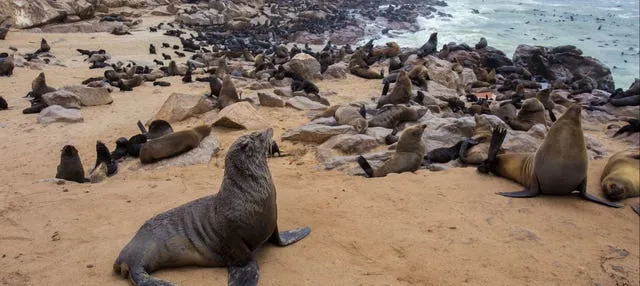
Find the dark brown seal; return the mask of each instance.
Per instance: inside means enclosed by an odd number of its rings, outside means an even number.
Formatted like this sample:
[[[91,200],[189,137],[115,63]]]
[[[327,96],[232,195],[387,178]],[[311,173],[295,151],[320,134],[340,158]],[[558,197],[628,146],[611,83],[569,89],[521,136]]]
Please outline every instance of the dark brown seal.
[[[209,135],[212,127],[207,125],[202,125],[194,128],[173,133],[146,142],[140,149],[140,159],[143,164],[153,163],[163,159],[178,155],[197,147],[203,139]]]
[[[42,71],[32,82],[32,89],[29,95],[31,97],[30,102],[31,100],[31,106],[23,110],[23,114],[28,114],[39,113],[43,109],[47,107],[47,105],[44,101],[42,97],[44,94],[55,91],[57,89],[47,86],[45,75]]]
[[[640,196],[640,150],[635,149],[633,150],[627,150],[618,152],[611,157],[605,167],[601,176],[601,186],[604,193],[610,200],[617,201],[628,198]]]
[[[388,105],[378,109],[377,114],[369,121],[368,126],[371,127],[382,127],[391,129],[395,129],[397,125],[403,122],[414,122],[418,120],[423,117],[426,113],[426,109],[417,109],[409,107],[402,105]]]
[[[12,54],[8,56],[8,57],[0,59],[0,76],[9,76],[13,75],[13,71],[15,67],[14,60],[14,55]]]
[[[114,271],[130,279],[135,285],[173,285],[148,274],[162,268],[186,266],[221,267],[228,267],[228,285],[256,285],[259,274],[255,254],[257,248],[267,242],[280,246],[290,245],[306,237],[311,232],[308,227],[279,232],[277,218],[276,190],[267,163],[267,152],[271,145],[272,128],[265,131],[242,136],[230,147],[225,159],[225,171],[221,187],[217,194],[201,198],[165,212],[150,219],[140,228],[134,237],[124,248],[114,263]]]
[[[61,157],[60,162],[57,168],[56,178],[81,183],[88,182],[89,180],[85,178],[84,168],[83,167],[77,150],[74,146],[70,145],[65,145],[61,151]]]
[[[555,122],[548,132],[542,144],[535,153],[517,153],[497,154],[506,136],[506,130],[500,127],[495,129],[493,136],[487,160],[477,169],[481,172],[490,172],[502,177],[515,181],[525,187],[522,191],[509,193],[501,192],[497,194],[509,197],[518,198],[524,198],[533,197],[541,194],[554,195],[568,195],[577,190],[584,199],[612,207],[621,207],[618,205],[589,194],[586,190],[587,180],[588,158],[587,150],[581,123],[581,113],[582,107],[578,105],[573,105]]]
[[[374,170],[364,157],[360,156],[357,158],[357,162],[364,171],[367,177],[383,177],[390,173],[416,172],[421,167],[426,153],[425,144],[422,139],[422,135],[426,127],[426,124],[420,124],[408,128],[401,134],[396,147],[396,151],[389,160],[384,163],[381,167]]]

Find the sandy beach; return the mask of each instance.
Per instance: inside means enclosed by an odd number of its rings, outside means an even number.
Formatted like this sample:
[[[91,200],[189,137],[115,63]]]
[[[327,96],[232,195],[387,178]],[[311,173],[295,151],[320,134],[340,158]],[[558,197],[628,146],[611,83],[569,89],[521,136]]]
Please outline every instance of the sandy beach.
[[[501,178],[478,174],[474,167],[452,168],[442,172],[423,170],[372,179],[321,169],[315,157],[315,145],[280,141],[282,132],[309,122],[307,112],[286,108],[257,107],[258,111],[274,129],[280,147],[293,156],[268,159],[277,191],[279,225],[284,229],[307,225],[313,229],[309,237],[287,248],[265,246],[259,253],[260,285],[640,285],[640,218],[627,206],[639,204],[638,197],[623,201],[626,207],[619,209],[607,208],[576,197],[540,197],[528,199],[508,199],[494,193],[521,190],[520,186]],[[113,148],[116,138],[137,134],[136,120],[147,121],[173,92],[203,95],[210,87],[202,83],[183,84],[179,76],[166,78],[173,86],[162,88],[146,83],[131,92],[113,91],[113,104],[82,108],[83,123],[55,123],[45,126],[37,123],[37,115],[22,115],[21,110],[29,105],[23,97],[30,90],[31,82],[41,71],[17,67],[12,77],[0,77],[0,94],[9,102],[10,110],[0,111],[0,238],[0,284],[5,285],[127,285],[131,283],[113,273],[112,264],[122,248],[148,218],[194,199],[217,192],[222,179],[225,151],[239,136],[250,131],[214,128],[213,133],[221,142],[222,150],[209,164],[136,171],[133,158],[122,163],[118,174],[99,184],[37,182],[55,176],[61,148],[68,143],[77,147],[86,170],[94,164],[96,139]],[[44,65],[48,85],[55,87],[78,84],[88,77],[102,75],[103,69],[90,70],[75,49],[105,49],[117,60],[152,61],[155,57],[148,54],[148,43],[180,44],[177,38],[149,32],[143,27],[172,18],[145,18],[144,24],[130,36],[116,36],[105,33],[89,34],[38,34],[15,30],[0,45],[0,53],[12,46],[23,52],[37,50],[42,35],[48,40],[53,52],[67,67]],[[332,104],[346,103],[379,95],[382,88],[378,80],[365,80],[349,75],[346,80],[327,80],[316,82],[321,89],[337,93],[328,97]],[[183,268],[159,271],[155,275],[181,285],[227,285],[227,270],[223,268]],[[599,130],[590,130],[585,133],[599,140],[608,154],[603,159],[589,161],[588,192],[603,197],[598,180],[610,154],[630,146],[605,136],[606,124]],[[172,124],[176,131],[200,124],[199,117]],[[257,93],[247,89],[244,94]]]

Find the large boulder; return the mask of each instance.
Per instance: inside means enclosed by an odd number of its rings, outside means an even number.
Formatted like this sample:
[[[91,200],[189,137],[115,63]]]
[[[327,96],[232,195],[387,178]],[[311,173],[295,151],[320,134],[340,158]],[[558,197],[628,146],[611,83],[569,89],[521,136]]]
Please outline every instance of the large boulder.
[[[83,118],[79,109],[67,109],[61,106],[57,105],[52,105],[42,110],[38,115],[38,122],[43,125],[47,125],[54,122],[82,122]]]
[[[241,101],[228,106],[221,110],[217,115],[215,119],[212,123],[213,126],[223,127],[239,129],[246,129],[253,130],[262,129],[267,127],[267,121],[260,115],[250,102]]]
[[[285,70],[291,71],[305,79],[311,81],[319,79],[322,79],[321,70],[321,66],[319,62],[312,56],[305,53],[299,53],[292,58],[289,62],[284,65]]]
[[[429,81],[427,82],[428,88],[428,95],[429,95],[434,98],[445,98],[458,97],[458,95],[456,89],[452,89],[445,86],[435,81]]]
[[[503,52],[499,50],[489,46],[482,49],[474,50],[480,57],[480,61],[484,67],[492,68],[496,68],[504,66],[509,66],[513,65],[512,60],[507,57]]]
[[[66,108],[70,108],[79,109],[81,105],[80,99],[76,94],[69,91],[63,90],[55,90],[57,91],[50,92],[43,95],[42,97],[45,103],[49,106],[57,105]]]
[[[331,126],[316,124],[310,124],[286,131],[282,136],[282,140],[306,142],[319,144],[323,143],[333,136],[341,134],[348,134],[346,133],[356,134],[355,130],[352,126],[346,125],[335,126]]]
[[[294,108],[300,110],[323,110],[327,108],[327,106],[323,104],[303,96],[296,96],[287,100],[286,105]]]
[[[287,104],[286,103],[283,99],[278,96],[274,94],[266,93],[259,92],[258,94],[259,102],[261,106],[272,107],[283,107]]]
[[[201,95],[194,95],[188,94],[174,93],[169,96],[160,109],[146,124],[150,124],[153,120],[164,120],[170,123],[182,121],[182,120],[201,114],[205,113],[213,109],[211,102],[205,97]]]
[[[325,79],[343,79],[347,78],[347,67],[345,63],[341,62],[329,66],[323,75]]]
[[[457,72],[452,69],[453,65],[450,61],[443,60],[433,56],[427,56],[425,64],[430,80],[438,83],[450,89],[457,89],[461,83],[461,79]]]
[[[582,51],[573,46],[544,47],[540,46],[519,45],[516,49],[513,58],[514,65],[526,68],[534,75],[539,75],[550,81],[555,81],[572,82],[578,75],[578,78],[584,76],[592,78],[597,84],[597,88],[611,93],[615,88],[612,75],[610,69],[598,60],[594,58],[582,55]]]
[[[110,104],[114,101],[113,100],[108,89],[103,87],[97,88],[88,87],[79,85],[73,86],[66,86],[59,89],[73,93],[77,95],[80,101],[83,106],[94,106]]]
[[[31,30],[35,32],[52,33],[92,33],[105,32],[109,33],[115,29],[120,27],[125,24],[121,22],[111,22],[103,21],[105,22],[93,21],[83,21],[81,22],[49,25],[33,29]]]

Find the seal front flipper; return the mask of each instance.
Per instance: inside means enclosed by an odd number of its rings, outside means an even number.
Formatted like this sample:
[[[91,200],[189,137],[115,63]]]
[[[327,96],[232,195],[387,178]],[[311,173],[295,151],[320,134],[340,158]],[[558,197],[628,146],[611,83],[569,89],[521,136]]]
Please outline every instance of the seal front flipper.
[[[373,177],[374,173],[374,172],[371,166],[368,162],[364,157],[360,155],[360,156],[357,157],[357,162],[362,169],[364,170],[366,177],[370,178]]]
[[[279,246],[287,246],[292,244],[304,238],[310,234],[311,230],[309,227],[305,227],[279,232],[277,226],[273,233],[268,241],[273,244]]]
[[[632,209],[639,215],[640,215],[640,205],[636,206],[631,206]]]
[[[527,188],[526,188],[521,191],[515,192],[500,192],[496,194],[498,194],[506,197],[517,198],[525,198],[534,197],[538,195],[538,192],[532,190]]]
[[[557,119],[552,109],[549,109],[548,111],[550,118],[553,121],[551,122],[556,122]]]
[[[254,258],[246,265],[241,267],[239,266],[228,266],[228,286],[252,286],[257,284],[259,277],[259,271],[257,263]]]

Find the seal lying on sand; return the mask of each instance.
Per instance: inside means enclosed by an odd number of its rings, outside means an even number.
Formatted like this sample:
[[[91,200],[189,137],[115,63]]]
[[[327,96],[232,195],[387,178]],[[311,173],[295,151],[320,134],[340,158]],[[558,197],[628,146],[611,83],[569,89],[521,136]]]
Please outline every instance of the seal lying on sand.
[[[570,107],[553,125],[548,132],[542,144],[535,153],[514,153],[497,155],[506,135],[506,131],[502,128],[495,128],[487,160],[477,169],[481,172],[486,173],[490,172],[502,177],[510,179],[524,186],[524,190],[518,192],[508,193],[501,192],[500,195],[516,198],[524,198],[533,197],[541,194],[558,195],[568,195],[578,190],[581,196],[588,200],[612,207],[621,207],[618,205],[601,199],[586,192],[588,161],[587,149],[581,124],[581,106],[576,104]]]
[[[628,198],[640,196],[640,150],[636,149],[618,152],[611,157],[604,168],[601,178],[601,186],[604,193],[610,200],[617,201]]]
[[[277,223],[276,190],[267,163],[267,152],[271,145],[273,130],[269,129],[263,132],[250,134],[242,136],[230,147],[225,159],[225,171],[221,187],[217,194],[201,198],[158,215],[146,221],[133,238],[121,252],[114,264],[114,271],[130,279],[135,285],[172,285],[171,283],[153,277],[148,274],[161,268],[186,266],[228,267],[228,285],[256,285],[259,277],[258,267],[255,257],[256,249],[267,241],[278,246],[288,246],[306,237],[311,232],[308,227],[280,232]]]
[[[418,170],[422,165],[425,154],[425,144],[422,139],[422,135],[426,127],[426,124],[420,124],[408,128],[401,134],[396,147],[396,151],[391,158],[387,161],[379,168],[374,170],[364,157],[360,156],[357,158],[357,162],[364,171],[367,177],[383,177],[390,173],[414,172]]]
[[[211,130],[211,126],[205,125],[201,125],[189,130],[185,130],[165,135],[149,141],[143,145],[140,150],[140,159],[143,164],[153,163],[163,159],[178,155],[197,147],[203,139],[209,135]]]
[[[84,177],[84,169],[81,162],[77,149],[72,145],[65,145],[61,151],[61,156],[60,163],[57,168],[56,178],[81,183],[90,181]]]

